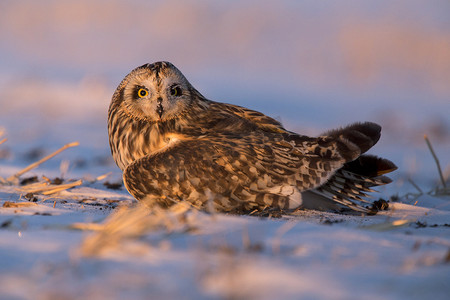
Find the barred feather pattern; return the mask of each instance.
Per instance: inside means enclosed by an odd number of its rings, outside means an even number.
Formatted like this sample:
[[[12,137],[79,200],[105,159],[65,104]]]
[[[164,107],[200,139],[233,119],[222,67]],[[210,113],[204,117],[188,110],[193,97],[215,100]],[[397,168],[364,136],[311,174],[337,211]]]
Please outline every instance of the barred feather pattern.
[[[355,124],[325,133],[318,137],[309,137],[288,131],[277,121],[261,113],[239,106],[211,101],[202,96],[186,79],[176,67],[165,61],[138,67],[125,77],[114,94],[108,113],[109,142],[114,160],[122,171],[126,188],[137,199],[148,203],[169,206],[179,201],[187,201],[201,209],[214,209],[220,211],[239,213],[268,209],[291,210],[301,207],[306,194],[312,193],[358,211],[368,211],[358,203],[367,201],[367,193],[372,192],[371,187],[390,182],[387,178],[379,175],[397,168],[390,161],[362,154],[372,147],[380,137],[381,126],[368,122]],[[148,98],[142,98],[135,91],[147,90]]]

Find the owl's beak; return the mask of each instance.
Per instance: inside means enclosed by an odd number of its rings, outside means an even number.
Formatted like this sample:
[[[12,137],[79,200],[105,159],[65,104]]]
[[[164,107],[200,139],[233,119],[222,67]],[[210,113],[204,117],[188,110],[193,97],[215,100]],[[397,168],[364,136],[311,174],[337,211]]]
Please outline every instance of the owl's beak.
[[[162,116],[162,115],[164,111],[162,104],[163,99],[160,96],[157,100],[158,105],[157,106],[156,111],[158,114],[161,120]]]

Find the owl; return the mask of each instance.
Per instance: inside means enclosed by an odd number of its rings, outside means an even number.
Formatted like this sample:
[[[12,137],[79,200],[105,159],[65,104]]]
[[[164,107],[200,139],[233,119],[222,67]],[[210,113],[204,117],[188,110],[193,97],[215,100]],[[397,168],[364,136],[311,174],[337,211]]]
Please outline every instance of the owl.
[[[288,212],[302,208],[328,209],[345,208],[367,213],[368,193],[373,191],[372,187],[390,183],[390,179],[383,175],[396,169],[395,165],[387,159],[365,154],[380,138],[381,126],[371,122],[357,123],[342,128],[329,131],[317,137],[310,137],[286,130],[279,122],[262,113],[239,106],[208,100],[197,91],[174,65],[168,62],[157,62],[141,66],[131,71],[122,81],[113,95],[108,114],[108,126],[109,142],[113,158],[123,173],[124,185],[131,195],[147,204],[168,207],[181,201],[186,201],[199,209],[242,214],[268,210]]]

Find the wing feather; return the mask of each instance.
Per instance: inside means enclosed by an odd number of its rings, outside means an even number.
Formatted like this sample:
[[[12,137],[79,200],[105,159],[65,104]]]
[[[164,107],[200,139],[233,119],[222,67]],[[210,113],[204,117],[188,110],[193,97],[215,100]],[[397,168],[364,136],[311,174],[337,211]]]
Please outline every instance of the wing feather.
[[[235,115],[245,119],[251,122],[259,128],[263,130],[268,132],[281,133],[288,133],[288,131],[284,128],[280,122],[260,112],[249,109],[239,106],[230,104],[220,103],[215,102],[215,105],[217,105],[219,110],[223,112],[227,112]]]
[[[217,209],[223,211],[249,211],[268,207],[282,209],[292,208],[290,203],[292,196],[298,195],[302,191],[317,187],[333,174],[335,170],[343,165],[343,160],[322,159],[314,154],[304,155],[299,152],[289,151],[282,147],[277,147],[277,143],[273,140],[267,140],[267,135],[261,134],[254,134],[234,139],[221,135],[182,140],[174,144],[163,151],[138,159],[127,167],[124,173],[124,182],[129,192],[139,200],[147,199],[151,202],[157,202],[163,205],[171,205],[177,199],[186,200],[204,209],[211,200]],[[327,164],[327,168],[322,167]]]

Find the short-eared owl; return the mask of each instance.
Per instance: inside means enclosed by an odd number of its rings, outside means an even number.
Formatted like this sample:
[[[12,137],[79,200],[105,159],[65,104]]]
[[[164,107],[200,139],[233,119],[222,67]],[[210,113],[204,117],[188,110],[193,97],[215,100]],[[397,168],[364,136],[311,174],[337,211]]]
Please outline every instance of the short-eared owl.
[[[242,213],[268,209],[287,211],[302,207],[323,206],[325,202],[336,203],[364,213],[368,211],[360,202],[367,202],[367,193],[372,191],[371,187],[389,183],[390,179],[381,175],[397,169],[393,163],[385,159],[363,154],[379,140],[381,127],[373,122],[356,123],[343,128],[330,131],[318,137],[309,137],[288,131],[277,121],[259,112],[242,107],[208,100],[199,93],[176,67],[168,62],[157,62],[138,67],[125,77],[113,95],[108,114],[109,142],[114,160],[123,172],[124,183],[128,191],[138,200],[169,206],[181,200],[187,201],[202,209],[214,209],[220,211]]]

